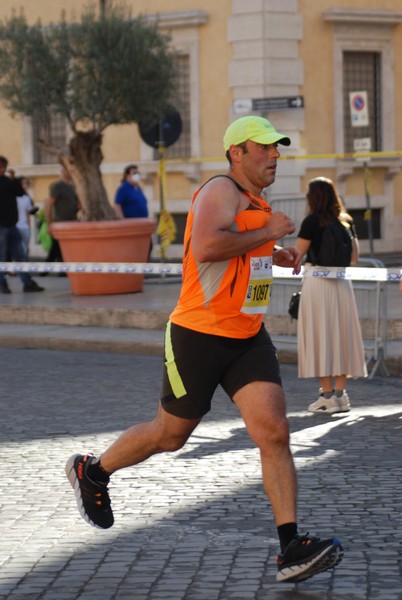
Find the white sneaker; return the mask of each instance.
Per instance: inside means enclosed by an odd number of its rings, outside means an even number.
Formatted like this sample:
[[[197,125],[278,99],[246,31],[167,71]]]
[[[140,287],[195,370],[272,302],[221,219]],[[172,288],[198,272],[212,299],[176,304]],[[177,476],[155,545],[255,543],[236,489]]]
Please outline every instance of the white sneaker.
[[[318,399],[313,403],[308,406],[308,411],[316,413],[328,413],[332,414],[333,413],[340,412],[340,405],[337,398],[334,393],[330,398],[325,398],[324,395],[320,395]]]
[[[339,412],[349,412],[351,408],[351,407],[348,395],[346,391],[345,389],[341,397],[336,397],[337,401],[339,405]]]

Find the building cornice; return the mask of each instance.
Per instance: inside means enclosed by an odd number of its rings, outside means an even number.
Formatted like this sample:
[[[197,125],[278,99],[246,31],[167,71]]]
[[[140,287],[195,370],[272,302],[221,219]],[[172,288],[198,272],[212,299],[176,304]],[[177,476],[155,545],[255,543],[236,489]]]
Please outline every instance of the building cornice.
[[[323,12],[323,17],[325,21],[343,24],[349,24],[394,26],[402,23],[402,12],[397,12],[389,10],[379,9],[357,8],[335,7],[331,7],[324,11]]]
[[[164,13],[160,13],[149,15],[145,15],[146,20],[157,21],[159,26],[162,28],[170,28],[197,27],[203,25],[208,21],[209,15],[205,11],[199,10],[192,11],[183,11]]]

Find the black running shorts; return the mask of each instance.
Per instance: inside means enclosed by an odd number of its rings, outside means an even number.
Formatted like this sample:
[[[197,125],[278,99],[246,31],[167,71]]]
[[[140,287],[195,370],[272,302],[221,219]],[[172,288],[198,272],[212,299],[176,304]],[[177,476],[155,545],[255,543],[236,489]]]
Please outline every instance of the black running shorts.
[[[210,410],[212,397],[219,383],[231,399],[238,390],[253,381],[265,381],[281,385],[280,370],[275,348],[268,333],[263,325],[256,336],[245,339],[237,339],[201,333],[168,322],[165,339],[165,361],[161,402],[162,406],[167,412],[179,417],[191,419],[200,418]]]

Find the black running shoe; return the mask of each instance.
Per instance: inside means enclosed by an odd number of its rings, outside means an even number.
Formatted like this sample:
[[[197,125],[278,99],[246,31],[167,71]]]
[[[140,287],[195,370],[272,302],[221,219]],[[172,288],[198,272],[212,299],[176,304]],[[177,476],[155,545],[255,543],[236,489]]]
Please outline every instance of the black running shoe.
[[[322,540],[316,537],[309,537],[307,533],[305,536],[296,535],[286,548],[285,552],[277,557],[278,571],[275,579],[279,582],[298,582],[303,581],[321,572],[335,567],[341,560],[343,556],[343,549],[341,543],[335,538]]]
[[[23,292],[39,292],[44,291],[44,288],[40,286],[32,279],[33,280],[29,281],[23,285]]]
[[[81,515],[86,522],[95,527],[103,529],[108,529],[113,525],[114,519],[107,487],[107,483],[94,481],[87,476],[87,468],[95,458],[94,456],[75,454],[68,459],[65,470],[68,479],[75,492],[78,509]]]

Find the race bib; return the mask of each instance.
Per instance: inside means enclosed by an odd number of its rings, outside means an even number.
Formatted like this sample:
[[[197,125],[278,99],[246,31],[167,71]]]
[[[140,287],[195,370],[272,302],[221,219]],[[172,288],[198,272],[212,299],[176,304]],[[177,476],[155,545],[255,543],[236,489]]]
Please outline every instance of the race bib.
[[[265,314],[270,301],[272,278],[272,257],[250,257],[250,277],[248,282],[246,295],[241,310],[242,313],[251,314]]]

